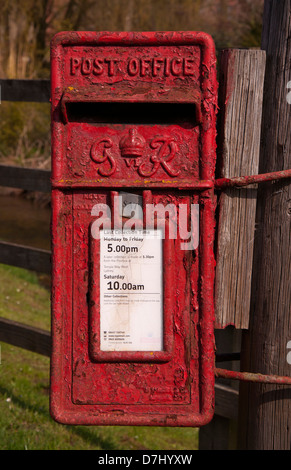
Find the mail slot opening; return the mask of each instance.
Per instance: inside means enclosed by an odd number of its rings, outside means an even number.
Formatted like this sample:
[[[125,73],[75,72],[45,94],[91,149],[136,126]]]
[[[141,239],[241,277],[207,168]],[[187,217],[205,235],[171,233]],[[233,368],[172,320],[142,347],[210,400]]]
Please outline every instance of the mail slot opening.
[[[69,122],[81,122],[101,124],[138,124],[151,125],[156,124],[168,126],[169,125],[177,125],[183,128],[188,129],[195,127],[200,123],[197,114],[197,106],[193,103],[139,103],[113,102],[109,103],[95,102],[67,102],[66,105],[67,118]]]

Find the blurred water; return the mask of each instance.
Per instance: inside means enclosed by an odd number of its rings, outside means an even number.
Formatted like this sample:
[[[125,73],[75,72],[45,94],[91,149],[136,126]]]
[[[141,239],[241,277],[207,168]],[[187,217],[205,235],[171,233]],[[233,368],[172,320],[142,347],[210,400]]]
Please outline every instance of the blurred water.
[[[50,218],[51,216],[50,209],[46,207],[40,207],[37,201],[27,200],[18,196],[8,196],[0,195],[0,240],[32,247],[50,250]]]

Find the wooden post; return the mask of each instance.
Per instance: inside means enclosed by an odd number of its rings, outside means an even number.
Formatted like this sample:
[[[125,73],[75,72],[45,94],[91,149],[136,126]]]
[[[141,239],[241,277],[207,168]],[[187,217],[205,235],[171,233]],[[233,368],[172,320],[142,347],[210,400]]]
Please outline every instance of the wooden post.
[[[215,382],[215,414],[211,422],[205,426],[201,427],[199,431],[199,450],[232,450],[236,449],[237,439],[237,429],[238,402],[239,394],[237,381],[226,380],[217,378]],[[239,330],[229,327],[230,328],[216,330],[215,334],[216,348],[216,353],[222,354],[231,352],[234,350],[238,351],[240,347]],[[224,361],[222,362],[217,362],[217,366],[232,370],[236,367],[233,361]]]
[[[290,276],[291,256],[290,230],[291,214],[291,186],[290,180],[260,184],[257,200],[257,226],[254,253],[250,324],[249,331],[245,332],[242,347],[242,370],[287,376],[291,376],[291,365],[287,360],[287,345],[291,338],[291,280]],[[262,124],[260,163],[259,169],[261,173],[291,168],[291,106],[287,97],[288,92],[287,85],[291,79],[290,70],[291,44],[291,0],[265,0],[263,22],[262,49],[266,50],[266,64]],[[264,450],[290,450],[291,436],[291,391],[290,386],[242,383],[240,391],[239,428],[239,449]]]
[[[236,352],[240,350],[241,328],[248,328],[252,269],[253,245],[255,230],[256,197],[257,189],[252,186],[247,188],[230,188],[221,192],[218,196],[218,231],[216,256],[215,307],[216,322],[215,323],[216,353]],[[260,50],[226,49],[220,54],[218,134],[218,146],[217,153],[218,167],[217,176],[228,178],[258,173],[263,84],[265,67],[265,52]],[[224,411],[217,399],[217,386],[227,385],[235,396],[239,383],[233,384],[219,378],[216,382],[215,399],[215,415],[211,423],[199,430],[199,450],[219,450],[232,449],[236,447],[237,410],[230,415]],[[239,362],[223,362],[217,366],[232,369],[239,367]]]

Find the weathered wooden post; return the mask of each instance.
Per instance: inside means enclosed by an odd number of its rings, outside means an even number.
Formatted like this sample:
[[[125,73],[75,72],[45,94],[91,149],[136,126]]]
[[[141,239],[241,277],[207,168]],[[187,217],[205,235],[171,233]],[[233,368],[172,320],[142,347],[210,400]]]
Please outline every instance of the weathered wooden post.
[[[255,227],[256,201],[257,189],[253,186],[245,188],[230,187],[218,192],[217,221],[217,233],[215,297],[215,317],[217,357],[222,353],[240,350],[240,330],[249,328],[249,319],[253,250]],[[265,52],[260,50],[226,49],[220,55],[218,134],[218,163],[217,174],[218,178],[231,178],[244,175],[253,175],[258,173],[263,86],[265,67]],[[238,383],[234,384],[218,379],[216,384],[215,405],[215,416],[212,422],[204,428],[200,429],[199,442],[200,449],[227,449],[236,447],[237,408],[224,405],[236,402]],[[217,362],[217,366],[230,369],[236,368],[240,364],[228,362]],[[225,393],[225,400],[221,401],[220,390],[222,386]]]
[[[287,376],[291,376],[291,365],[287,359],[288,350],[287,345],[291,338],[291,280],[290,276],[291,256],[290,232],[291,212],[291,190],[290,179],[261,184],[258,190],[257,207],[257,227],[255,241],[252,287],[251,313],[249,330],[245,332],[242,349],[242,370]],[[259,172],[264,173],[291,168],[291,109],[287,86],[291,79],[290,70],[291,46],[290,38],[291,32],[291,0],[266,0],[264,8],[262,46],[266,53],[266,64],[262,124],[260,161]],[[258,450],[290,450],[291,440],[291,386],[263,384],[242,383],[240,393],[239,448]]]

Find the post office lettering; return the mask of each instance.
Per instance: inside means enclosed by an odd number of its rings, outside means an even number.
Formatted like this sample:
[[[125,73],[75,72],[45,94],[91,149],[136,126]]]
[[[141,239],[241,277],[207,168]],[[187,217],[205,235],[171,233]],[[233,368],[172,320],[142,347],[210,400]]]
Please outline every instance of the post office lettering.
[[[194,75],[194,59],[190,57],[186,58],[177,57],[171,58],[166,57],[142,58],[130,58],[126,63],[112,58],[71,57],[70,64],[70,71],[71,75],[96,76],[104,76],[113,77],[117,75],[118,71],[128,75],[128,77],[167,77],[171,76],[176,77],[185,77]]]

